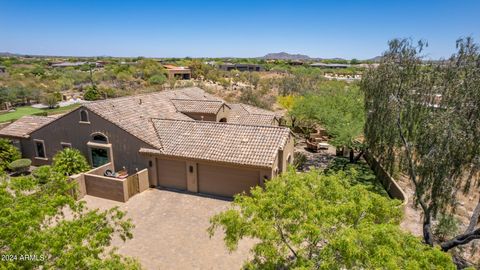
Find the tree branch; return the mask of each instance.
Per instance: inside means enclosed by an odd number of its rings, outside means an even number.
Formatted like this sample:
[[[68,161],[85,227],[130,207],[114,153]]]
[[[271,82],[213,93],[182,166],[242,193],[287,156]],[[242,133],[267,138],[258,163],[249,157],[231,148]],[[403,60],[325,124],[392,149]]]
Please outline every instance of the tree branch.
[[[480,214],[480,197],[479,200],[474,210],[470,219],[470,222],[465,232],[466,233],[471,233],[474,229],[478,223],[479,222]]]
[[[472,241],[478,239],[480,239],[480,228],[477,228],[477,229],[469,233],[465,233],[457,236],[451,239],[440,244],[441,247],[443,251],[448,251],[453,248],[458,246],[467,244]]]
[[[415,187],[415,193],[418,201],[424,213],[423,230],[423,234],[424,240],[428,245],[433,246],[433,239],[431,231],[431,217],[430,210],[425,203],[421,197],[421,195],[419,192],[418,182],[416,176],[416,172],[415,165],[413,161],[412,150],[411,152],[410,146],[406,139],[402,129],[400,110],[399,108],[397,118],[397,126],[399,130],[399,135],[405,148],[407,157],[410,177]]]
[[[289,245],[288,241],[287,241],[282,229],[281,228],[278,224],[275,224],[275,226],[280,235],[282,240],[289,250],[292,252],[296,259],[297,257],[298,259],[298,256],[294,249]]]

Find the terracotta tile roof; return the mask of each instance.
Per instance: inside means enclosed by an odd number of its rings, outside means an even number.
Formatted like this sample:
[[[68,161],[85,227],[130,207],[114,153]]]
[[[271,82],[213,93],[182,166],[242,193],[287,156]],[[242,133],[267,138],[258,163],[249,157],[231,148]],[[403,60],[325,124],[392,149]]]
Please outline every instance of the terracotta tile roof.
[[[228,121],[230,123],[242,124],[247,125],[274,125],[274,121],[278,116],[273,112],[244,104],[229,104],[231,109]]]
[[[31,133],[36,130],[40,128],[57,119],[57,117],[33,116],[24,116],[11,124],[0,130],[0,136],[5,136],[21,138],[28,138]]]
[[[159,138],[163,147],[161,153],[163,155],[174,156],[221,162],[264,167],[271,167],[274,161],[278,150],[284,147],[289,137],[290,132],[288,128],[269,126],[256,126],[202,121],[159,119],[151,119],[154,125]],[[142,149],[142,152],[154,154],[155,150]]]
[[[216,114],[225,103],[223,101],[215,100],[202,100],[182,99],[171,99],[171,101],[179,112],[186,113],[199,113]]]
[[[147,143],[157,148],[161,149],[162,146],[159,141],[152,124],[150,122],[151,118],[177,119],[180,120],[192,120],[189,117],[177,111],[170,99],[220,100],[219,99],[205,92],[201,88],[192,87],[175,90],[171,90],[152,93],[118,98],[88,103],[84,106],[97,114]]]

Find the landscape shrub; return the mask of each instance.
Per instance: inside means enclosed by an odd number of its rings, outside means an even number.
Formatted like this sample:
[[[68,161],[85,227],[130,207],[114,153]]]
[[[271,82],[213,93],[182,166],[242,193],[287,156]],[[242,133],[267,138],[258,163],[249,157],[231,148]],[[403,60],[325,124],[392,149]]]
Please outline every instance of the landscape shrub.
[[[83,96],[85,100],[91,101],[100,99],[101,97],[100,93],[95,86],[88,86],[85,91]]]
[[[11,162],[8,167],[9,167],[9,169],[17,173],[21,173],[27,171],[29,168],[31,164],[31,160],[29,159],[18,159],[16,160]]]
[[[158,74],[149,78],[148,81],[151,84],[155,85],[164,84],[167,80],[167,78],[162,74]]]
[[[32,174],[38,182],[38,183],[43,184],[47,183],[49,180],[51,176],[52,172],[52,167],[48,165],[43,165],[45,166],[41,166],[33,171]]]
[[[62,175],[69,176],[82,172],[89,171],[90,167],[86,159],[79,150],[72,148],[66,148],[56,154],[53,158],[53,164],[52,166],[54,171]]]
[[[21,153],[20,152],[16,147],[12,145],[11,141],[7,139],[0,139],[0,168],[1,170],[5,170],[11,162],[20,158],[21,157]]]

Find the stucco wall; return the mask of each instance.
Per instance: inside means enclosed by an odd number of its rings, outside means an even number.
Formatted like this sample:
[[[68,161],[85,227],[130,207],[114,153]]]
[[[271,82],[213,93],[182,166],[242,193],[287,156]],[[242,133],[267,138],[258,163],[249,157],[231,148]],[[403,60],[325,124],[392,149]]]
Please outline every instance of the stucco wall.
[[[32,133],[29,139],[22,140],[22,153],[24,157],[32,159],[32,165],[39,165],[50,164],[55,153],[62,150],[61,142],[70,143],[72,147],[78,149],[89,159],[89,150],[86,143],[91,140],[92,133],[101,133],[107,136],[109,142],[112,146],[113,154],[113,160],[116,171],[125,167],[129,173],[134,173],[136,169],[141,170],[148,167],[148,158],[139,155],[138,150],[142,147],[149,147],[149,145],[139,139],[87,109],[90,123],[80,123],[80,110],[85,108],[81,107]],[[39,139],[44,141],[47,158],[46,160],[35,158],[34,139]]]

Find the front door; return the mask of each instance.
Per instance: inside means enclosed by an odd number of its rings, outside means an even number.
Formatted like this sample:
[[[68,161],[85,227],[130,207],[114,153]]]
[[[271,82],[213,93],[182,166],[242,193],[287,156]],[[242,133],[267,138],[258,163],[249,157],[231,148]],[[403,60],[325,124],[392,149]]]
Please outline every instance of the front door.
[[[91,148],[91,152],[92,164],[93,167],[98,167],[103,165],[109,162],[108,149],[104,148]]]

